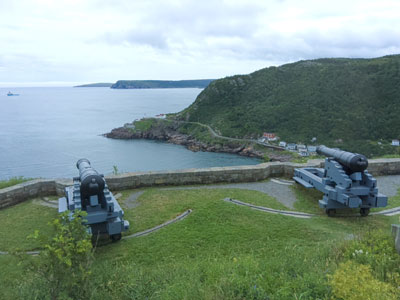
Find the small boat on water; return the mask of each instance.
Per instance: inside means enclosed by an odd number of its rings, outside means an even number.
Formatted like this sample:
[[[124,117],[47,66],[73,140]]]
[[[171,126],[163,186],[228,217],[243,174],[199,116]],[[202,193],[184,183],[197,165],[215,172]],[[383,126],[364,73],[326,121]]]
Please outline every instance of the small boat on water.
[[[7,96],[19,96],[19,94],[17,94],[11,93],[10,90],[7,94]]]

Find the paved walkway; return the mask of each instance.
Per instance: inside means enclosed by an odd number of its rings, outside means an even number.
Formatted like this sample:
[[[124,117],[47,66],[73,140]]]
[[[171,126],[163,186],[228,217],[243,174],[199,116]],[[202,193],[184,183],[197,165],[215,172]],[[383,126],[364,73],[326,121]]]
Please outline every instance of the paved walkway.
[[[377,185],[379,192],[380,193],[385,195],[389,197],[392,197],[396,195],[398,190],[400,187],[400,175],[392,175],[388,176],[384,176],[376,177],[377,181]]]
[[[296,198],[293,192],[289,187],[295,183],[292,181],[282,179],[274,178],[267,182],[260,182],[240,183],[228,184],[212,185],[208,185],[192,187],[177,187],[163,188],[163,190],[184,190],[207,189],[240,189],[258,191],[266,194],[273,197],[287,207],[293,209]]]
[[[294,181],[280,178],[273,178],[267,182],[236,183],[230,184],[209,185],[190,187],[174,187],[160,188],[163,190],[185,190],[208,189],[240,189],[258,191],[273,197],[288,208],[293,209],[296,197],[290,186],[294,184]],[[389,197],[397,196],[397,192],[400,187],[400,175],[393,175],[389,176],[383,176],[377,177],[378,186],[379,192]],[[125,200],[124,205],[129,209],[137,207],[139,204],[137,200],[145,191],[137,191],[139,192],[134,192]],[[58,201],[49,201],[47,197],[46,198],[34,200],[34,203],[54,208],[58,208]],[[117,194],[115,198],[119,198],[122,194]]]

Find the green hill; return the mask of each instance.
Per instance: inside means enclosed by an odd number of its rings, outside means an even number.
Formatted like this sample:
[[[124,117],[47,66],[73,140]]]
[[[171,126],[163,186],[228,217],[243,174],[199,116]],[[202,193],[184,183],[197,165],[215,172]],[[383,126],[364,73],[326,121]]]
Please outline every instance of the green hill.
[[[203,88],[208,87],[209,83],[213,81],[213,79],[205,79],[203,80],[182,80],[176,81],[154,80],[120,80],[111,86],[111,88],[118,89],[140,89],[163,88]]]
[[[307,142],[313,137],[317,137],[317,142],[340,147],[352,151],[364,152],[368,156],[392,153],[395,147],[389,146],[389,140],[400,137],[400,55],[395,55],[372,59],[321,59],[304,61],[262,69],[248,75],[238,75],[214,81],[199,95],[194,103],[175,117],[179,119],[204,123],[209,125],[225,136],[238,137],[260,135],[264,132],[276,132],[284,141]]]

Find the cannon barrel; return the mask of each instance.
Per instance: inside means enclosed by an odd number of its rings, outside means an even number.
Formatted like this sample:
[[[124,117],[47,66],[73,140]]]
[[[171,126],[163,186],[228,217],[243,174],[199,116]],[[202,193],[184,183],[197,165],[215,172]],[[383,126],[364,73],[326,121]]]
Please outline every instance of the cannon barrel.
[[[79,160],[76,165],[79,170],[79,176],[81,184],[80,189],[82,199],[86,199],[93,195],[98,195],[102,193],[104,189],[105,185],[104,179],[95,169],[91,167],[90,161],[84,158]]]
[[[341,164],[349,169],[354,172],[362,172],[367,169],[368,165],[368,160],[364,155],[355,153],[348,152],[337,149],[333,149],[322,145],[317,148],[317,153],[329,157],[331,157]]]

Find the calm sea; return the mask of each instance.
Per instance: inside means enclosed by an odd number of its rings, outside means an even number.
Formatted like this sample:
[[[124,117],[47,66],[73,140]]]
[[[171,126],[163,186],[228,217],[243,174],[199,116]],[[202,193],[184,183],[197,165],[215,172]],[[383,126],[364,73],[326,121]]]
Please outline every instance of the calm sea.
[[[16,176],[51,178],[61,178],[77,176],[76,161],[84,157],[89,159],[94,167],[101,173],[111,174],[115,165],[122,172],[145,171],[253,164],[258,164],[259,160],[228,154],[200,152],[191,152],[184,147],[160,142],[141,140],[115,140],[104,138],[101,134],[108,132],[113,128],[143,117],[151,117],[161,113],[178,112],[192,103],[201,90],[197,89],[158,89],[124,90],[104,88],[63,88],[0,88],[0,180]],[[6,96],[9,90],[20,96]]]

